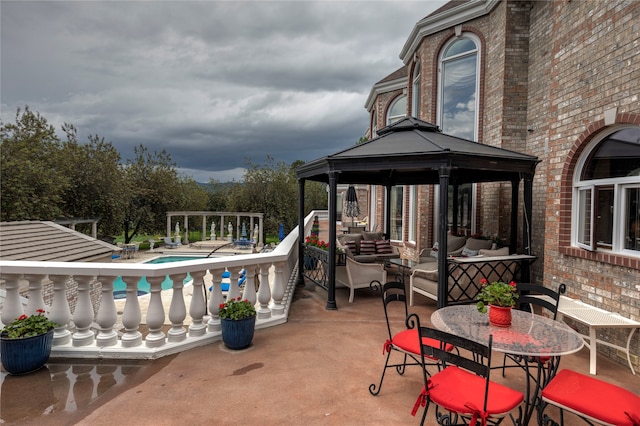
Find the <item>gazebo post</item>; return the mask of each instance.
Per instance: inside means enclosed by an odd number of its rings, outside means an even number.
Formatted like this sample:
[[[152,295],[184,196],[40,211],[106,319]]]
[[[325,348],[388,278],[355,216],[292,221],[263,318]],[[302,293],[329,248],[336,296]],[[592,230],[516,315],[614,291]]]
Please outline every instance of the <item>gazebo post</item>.
[[[451,171],[451,166],[442,166],[439,170],[439,204],[438,227],[438,240],[441,248],[438,252],[438,278],[437,301],[437,307],[440,308],[447,306],[448,296],[448,280],[447,257],[447,233],[448,193],[449,179]]]
[[[511,202],[511,224],[509,249],[509,253],[517,253],[517,243],[518,221],[518,212],[519,188],[519,179],[513,179],[511,182],[512,191]]]
[[[386,195],[385,204],[384,230],[386,239],[391,239],[391,219],[390,215],[391,209],[391,198],[392,184],[388,180],[385,184]]]
[[[298,215],[299,219],[298,224],[299,233],[298,240],[298,274],[296,284],[297,287],[305,287],[304,276],[304,254],[305,249],[304,242],[305,235],[304,222],[304,199],[305,179],[298,179],[298,186],[299,194]]]
[[[336,285],[335,281],[336,277],[336,255],[330,255],[336,252],[336,227],[337,215],[336,211],[337,197],[337,173],[333,171],[328,173],[330,193],[328,206],[329,212],[329,239],[328,274],[328,297],[326,309],[331,310],[337,309],[335,297],[335,289]]]

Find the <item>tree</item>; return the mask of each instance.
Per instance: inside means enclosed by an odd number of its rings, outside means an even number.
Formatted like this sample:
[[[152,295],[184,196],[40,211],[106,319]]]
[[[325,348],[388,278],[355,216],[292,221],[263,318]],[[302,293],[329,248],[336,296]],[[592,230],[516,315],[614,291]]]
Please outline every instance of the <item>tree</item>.
[[[67,163],[62,154],[62,147],[53,127],[38,112],[34,113],[26,105],[24,110],[17,109],[15,123],[2,124],[0,131],[0,183],[2,187],[2,195],[0,203],[0,220],[5,221],[28,220],[52,220],[63,214],[63,196],[69,185],[69,179],[66,173]]]
[[[127,202],[124,211],[123,232],[124,230],[125,243],[131,242],[132,237],[142,232],[154,232],[165,227],[166,221],[166,211],[179,209],[181,205],[181,191],[182,187],[175,168],[170,156],[165,150],[151,153],[143,145],[134,148],[135,159],[127,161],[125,169],[125,180],[124,191]]]
[[[67,141],[64,146],[65,157],[70,165],[67,172],[70,182],[64,196],[64,213],[70,217],[99,218],[99,233],[112,235],[121,233],[126,201],[123,197],[122,190],[124,183],[124,173],[120,155],[110,142],[106,142],[97,135],[89,135],[89,144],[78,144],[76,136],[76,129],[73,125],[64,123],[63,129],[67,134]]]

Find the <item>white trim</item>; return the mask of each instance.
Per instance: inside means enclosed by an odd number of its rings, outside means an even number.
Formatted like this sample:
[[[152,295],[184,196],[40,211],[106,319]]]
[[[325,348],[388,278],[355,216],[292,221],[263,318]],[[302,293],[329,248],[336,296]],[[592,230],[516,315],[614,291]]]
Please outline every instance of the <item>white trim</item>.
[[[406,89],[407,83],[407,77],[403,77],[398,79],[389,81],[383,83],[375,84],[372,88],[370,92],[364,106],[369,113],[373,107],[375,100],[379,95],[393,91],[397,90]]]
[[[416,23],[402,49],[399,56],[402,61],[406,64],[410,63],[413,57],[413,53],[417,50],[423,38],[436,33],[490,13],[500,2],[500,0],[473,0],[437,14],[428,16]]]

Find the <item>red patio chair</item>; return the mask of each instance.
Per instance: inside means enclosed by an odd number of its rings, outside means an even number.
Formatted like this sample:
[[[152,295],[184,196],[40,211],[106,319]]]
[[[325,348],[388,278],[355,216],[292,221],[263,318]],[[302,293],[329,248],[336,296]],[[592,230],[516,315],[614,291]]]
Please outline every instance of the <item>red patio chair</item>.
[[[538,413],[538,423],[548,425],[562,425],[564,421],[564,410],[574,413],[589,424],[597,423],[606,425],[625,426],[640,426],[640,397],[629,391],[620,387],[603,381],[568,369],[560,370],[556,375],[542,391],[542,405]],[[560,409],[560,424],[554,421],[543,412],[548,405],[554,405]]]
[[[421,358],[423,362],[423,371],[424,385],[411,412],[414,417],[421,406],[425,407],[421,421],[422,426],[425,421],[430,402],[436,405],[436,421],[442,425],[467,424],[476,425],[478,421],[483,425],[500,423],[508,415],[515,425],[517,421],[510,412],[518,408],[518,419],[522,418],[522,403],[525,397],[522,393],[490,380],[492,336],[489,337],[488,346],[452,334],[426,327],[421,327],[417,315],[413,314],[407,321],[413,321],[422,338],[434,339],[441,343],[437,345],[421,345]],[[426,371],[424,362],[425,358],[435,358],[440,360],[445,367],[437,373],[429,377]],[[444,346],[450,344],[460,349],[460,353],[445,351]]]
[[[394,302],[400,302],[402,305],[396,305],[403,315],[403,319],[406,320],[408,316],[408,311],[405,286],[403,282],[388,282],[383,285],[377,281],[373,281],[370,286],[372,290],[381,292],[388,333],[388,337],[383,346],[383,355],[386,354],[386,359],[379,384],[372,383],[369,387],[370,393],[375,396],[379,394],[385,375],[387,368],[395,368],[399,375],[403,375],[407,365],[421,365],[420,356],[421,356],[419,338],[417,329],[407,329],[404,322],[402,328],[392,326],[389,318],[390,312],[389,305]],[[399,352],[403,357],[402,363],[391,364],[390,361],[392,352]],[[423,343],[428,344],[440,345],[440,342],[432,339],[425,339]],[[447,345],[444,350],[449,351],[453,350],[453,345]],[[400,306],[404,307],[401,311]],[[428,363],[434,365],[437,363]],[[435,361],[435,358],[430,359]]]

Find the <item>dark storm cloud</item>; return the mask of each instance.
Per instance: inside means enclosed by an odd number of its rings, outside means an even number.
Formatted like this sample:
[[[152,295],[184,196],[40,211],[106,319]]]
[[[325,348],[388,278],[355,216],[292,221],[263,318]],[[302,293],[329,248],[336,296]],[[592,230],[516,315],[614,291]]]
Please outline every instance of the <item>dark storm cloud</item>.
[[[77,126],[82,141],[90,134],[97,134],[113,143],[125,159],[132,156],[134,146],[142,144],[153,150],[167,149],[180,169],[198,180],[240,178],[247,162],[262,163],[267,155],[287,163],[297,160],[309,161],[351,145],[363,134],[369,120],[363,106],[372,85],[402,65],[397,56],[414,24],[444,2],[270,2],[188,2],[184,1],[78,2],[47,1],[39,2],[1,1],[1,58],[2,122],[13,121],[17,107],[28,105],[58,127],[66,121]]]

